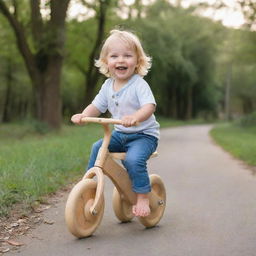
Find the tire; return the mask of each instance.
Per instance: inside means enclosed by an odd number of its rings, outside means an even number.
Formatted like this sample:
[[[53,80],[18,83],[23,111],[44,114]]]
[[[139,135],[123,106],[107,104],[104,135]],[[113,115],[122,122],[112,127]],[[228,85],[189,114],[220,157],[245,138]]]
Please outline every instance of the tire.
[[[158,223],[161,219],[163,215],[165,210],[166,200],[166,192],[164,184],[161,179],[160,176],[154,174],[150,175],[151,191],[151,193],[154,193],[159,199],[157,205],[158,205],[153,211],[151,206],[151,212],[149,216],[145,217],[139,217],[139,221],[146,227],[148,228],[153,227],[158,224]]]
[[[102,205],[97,215],[93,215],[88,211],[92,205],[94,201],[97,187],[97,182],[91,179],[83,179],[75,185],[70,193],[66,204],[65,213],[65,218],[67,226],[70,232],[75,236],[79,238],[86,237],[90,236],[96,229],[99,225],[102,219],[104,211],[104,196],[102,199]]]
[[[131,221],[134,216],[132,212],[132,205],[128,202],[122,198],[116,187],[114,187],[112,200],[114,212],[117,218],[122,222],[127,222]]]

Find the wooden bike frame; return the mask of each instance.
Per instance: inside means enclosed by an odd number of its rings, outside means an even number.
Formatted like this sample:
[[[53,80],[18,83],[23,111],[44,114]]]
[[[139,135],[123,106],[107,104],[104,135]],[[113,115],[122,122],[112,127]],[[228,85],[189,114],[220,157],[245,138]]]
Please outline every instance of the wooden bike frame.
[[[125,168],[120,164],[114,160],[113,156],[118,156],[119,159],[123,159],[124,153],[109,153],[108,146],[110,142],[111,136],[111,130],[108,124],[121,124],[121,120],[116,119],[102,118],[86,117],[82,118],[82,122],[89,123],[99,123],[103,125],[104,131],[104,135],[103,142],[96,159],[95,166],[89,170],[85,175],[84,178],[92,178],[96,175],[98,182],[95,200],[93,204],[90,208],[90,213],[93,215],[97,215],[102,203],[103,194],[104,190],[104,174],[108,176],[116,187],[121,196],[128,202],[132,205],[136,204],[136,193],[132,191],[131,181],[127,172]],[[162,204],[162,200],[154,193],[149,192],[149,198],[151,209],[156,209]]]
[[[109,177],[117,189],[119,193],[123,196],[124,200],[128,201],[132,205],[136,204],[136,194],[131,190],[132,185],[128,174],[125,168],[112,157],[119,154],[119,158],[122,158],[122,153],[109,153],[108,146],[110,142],[111,136],[111,130],[108,124],[121,124],[121,121],[116,119],[94,118],[90,117],[82,118],[82,122],[89,123],[99,123],[103,125],[104,131],[104,135],[103,142],[98,154],[94,167],[87,171],[83,178],[92,178],[96,175],[98,182],[95,200],[93,204],[90,208],[91,214],[96,215],[101,206],[102,200],[102,196],[104,189],[104,174]]]

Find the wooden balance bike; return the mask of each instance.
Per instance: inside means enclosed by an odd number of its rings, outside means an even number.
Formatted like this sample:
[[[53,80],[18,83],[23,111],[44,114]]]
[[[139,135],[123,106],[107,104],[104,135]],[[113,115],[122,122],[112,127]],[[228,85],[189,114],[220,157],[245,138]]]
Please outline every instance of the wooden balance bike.
[[[103,125],[104,131],[104,137],[101,149],[99,151],[94,167],[87,171],[81,181],[74,186],[68,197],[65,210],[65,218],[68,229],[73,235],[79,238],[91,236],[99,225],[102,219],[104,211],[104,174],[109,177],[115,186],[113,193],[113,207],[116,217],[122,222],[130,222],[134,216],[132,212],[132,206],[136,204],[136,195],[132,190],[131,182],[127,172],[120,160],[125,159],[125,153],[109,153],[108,148],[111,136],[111,130],[108,124],[121,124],[121,120],[104,118],[95,118],[87,117],[82,119],[82,122],[87,123],[98,123]],[[150,207],[151,211],[150,215],[145,217],[139,217],[139,221],[146,227],[153,227],[159,222],[163,215],[166,203],[166,194],[164,185],[160,177],[155,174],[150,175],[151,189],[152,190],[149,194]],[[156,151],[151,157],[156,156]]]

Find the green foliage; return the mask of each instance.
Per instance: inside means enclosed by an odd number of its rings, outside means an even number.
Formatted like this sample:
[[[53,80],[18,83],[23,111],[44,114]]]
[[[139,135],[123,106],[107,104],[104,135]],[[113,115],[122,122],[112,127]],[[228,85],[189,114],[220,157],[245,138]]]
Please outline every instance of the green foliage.
[[[153,58],[153,65],[150,73],[146,78],[150,83],[156,96],[158,103],[158,111],[163,115],[183,119],[199,116],[202,111],[216,112],[217,106],[221,95],[218,88],[215,69],[215,56],[217,51],[216,40],[221,37],[222,33],[221,27],[206,19],[195,16],[189,10],[185,10],[181,8],[171,8],[170,4],[163,1],[157,1],[155,4],[149,7],[146,17],[143,19],[130,21],[129,25],[136,28],[148,52]],[[216,39],[212,40],[213,32]]]
[[[255,126],[253,127],[245,128],[239,127],[233,124],[226,124],[224,125],[220,125],[214,128],[211,132],[211,134],[218,144],[219,144],[226,150],[236,157],[246,162],[247,164],[255,166],[256,164],[256,130]]]
[[[245,21],[246,26],[247,26],[252,29],[255,29],[255,24],[256,8],[256,4],[255,0],[245,0],[243,1],[236,1],[236,3],[240,8],[241,12],[242,11]]]
[[[195,15],[194,9],[184,9],[179,6],[173,6],[167,1],[156,1],[151,4],[144,5],[137,0],[132,7],[127,7],[123,1],[112,1],[108,11],[106,32],[117,26],[134,30],[142,40],[143,45],[147,52],[153,59],[153,65],[151,71],[145,78],[150,83],[158,104],[157,110],[159,114],[172,118],[187,119],[205,116],[216,116],[218,112],[224,110],[225,90],[228,70],[232,66],[231,101],[231,109],[235,115],[247,114],[256,110],[256,94],[255,77],[256,63],[256,33],[243,30],[228,29],[208,19]],[[0,122],[9,122],[19,119],[25,119],[35,115],[35,105],[36,97],[21,57],[18,52],[14,35],[5,19],[0,14],[0,28],[3,35],[0,40]],[[84,103],[88,67],[90,60],[90,54],[96,39],[97,31],[97,20],[98,16],[97,15],[82,21],[67,19],[67,40],[65,48],[65,60],[62,72],[62,80],[61,93],[64,119],[68,119],[71,114],[82,110]],[[34,45],[30,33],[31,29],[30,18],[30,9],[28,3],[23,0],[18,3],[20,9],[19,19],[24,24],[30,46],[34,53],[38,51],[37,60],[39,65],[44,65],[44,55],[50,41],[51,35],[46,32],[39,45]],[[118,16],[117,11],[127,11],[128,19]],[[99,1],[91,3],[92,9],[99,10]],[[48,23],[49,15],[43,21],[44,26]],[[100,80],[94,93],[96,93],[102,81]],[[49,9],[49,0],[44,8]]]
[[[91,51],[95,40],[96,28],[96,24],[95,19],[91,19],[80,22],[74,20],[70,21],[67,25],[67,31],[68,35],[66,45],[67,63],[74,66],[79,69],[86,71],[88,65],[89,59],[89,55]]]
[[[247,114],[252,112],[256,110],[256,78],[255,80],[256,65],[251,65],[249,64],[243,65],[236,63],[233,65],[232,80],[232,86],[233,100],[238,100],[240,104],[233,104],[233,108],[237,108],[236,109],[240,106],[239,112],[243,114]]]
[[[96,40],[97,28],[95,17],[79,22],[75,20],[70,21],[67,25],[67,31],[66,56],[66,61],[64,66],[63,79],[62,95],[63,101],[63,114],[66,116],[71,114],[79,110],[80,112],[85,103],[84,104],[85,95],[88,69],[91,56],[90,55],[93,49]],[[108,32],[111,26],[108,21],[106,25]],[[99,83],[95,86],[98,87]],[[95,94],[98,92],[95,90]]]
[[[250,113],[256,110],[256,87],[255,85],[256,81],[255,77],[256,63],[256,49],[255,45],[256,41],[256,36],[255,32],[252,32],[241,30],[228,29],[230,30],[226,30],[226,34],[225,38],[219,46],[218,57],[218,70],[217,77],[222,85],[224,95],[227,82],[227,77],[230,76],[230,86],[231,90],[230,105],[231,112],[235,115],[241,115]]]
[[[26,72],[24,63],[17,49],[15,38],[13,33],[10,29],[6,20],[0,15],[0,28],[1,32],[0,43],[0,124],[2,121],[7,122],[13,121],[17,119],[21,119],[27,116],[28,112],[32,113],[33,105],[33,93],[30,80]]]
[[[69,119],[70,116],[78,111],[81,111],[83,106],[85,107],[83,103],[85,88],[84,90],[85,77],[82,73],[77,70],[73,65],[65,65],[63,69],[63,78],[61,92],[63,103],[62,110],[63,108],[63,113],[64,117]]]
[[[40,134],[45,134],[49,133],[51,129],[47,123],[42,122],[38,120],[33,120],[32,119],[31,124],[35,131],[36,132]]]
[[[252,113],[247,115],[241,118],[237,123],[243,127],[254,127],[252,126],[256,127],[256,112],[254,112]]]

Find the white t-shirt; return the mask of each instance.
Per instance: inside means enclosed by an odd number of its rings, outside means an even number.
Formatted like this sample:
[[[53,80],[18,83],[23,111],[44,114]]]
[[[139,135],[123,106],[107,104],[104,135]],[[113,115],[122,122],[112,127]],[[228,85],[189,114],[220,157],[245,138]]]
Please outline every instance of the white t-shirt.
[[[102,86],[99,92],[96,96],[92,103],[101,113],[105,113],[108,109],[111,114],[114,119],[120,119],[124,116],[133,114],[144,105],[149,103],[157,105],[156,104],[153,94],[148,84],[142,77],[135,73],[130,79],[118,92],[114,91],[113,86],[113,79],[111,78],[107,79]],[[138,125],[140,126],[126,127],[119,125],[115,125],[115,130],[126,133],[137,133],[139,132],[151,135],[159,138],[159,124],[156,120],[154,115],[152,114],[148,119]]]

